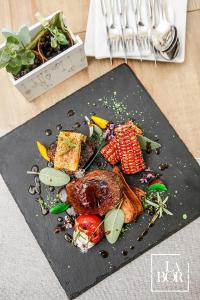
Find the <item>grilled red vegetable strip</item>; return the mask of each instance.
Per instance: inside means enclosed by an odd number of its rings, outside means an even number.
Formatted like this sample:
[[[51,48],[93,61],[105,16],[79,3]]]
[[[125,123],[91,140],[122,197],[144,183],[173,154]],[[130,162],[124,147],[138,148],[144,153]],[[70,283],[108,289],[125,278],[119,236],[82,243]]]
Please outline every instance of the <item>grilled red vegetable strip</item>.
[[[115,138],[112,138],[112,139],[106,146],[102,148],[101,153],[111,165],[115,165],[119,160],[118,152],[117,147],[117,143]]]
[[[116,135],[117,145],[119,156],[124,173],[129,174],[133,174],[143,170],[145,167],[141,149],[135,132],[135,128],[133,128],[131,122],[126,122],[130,124],[127,124],[123,125],[116,128],[115,131]]]
[[[135,131],[133,132],[137,135],[143,135],[143,131],[138,127],[134,124],[132,120],[129,120],[128,122],[123,125],[121,125],[117,128],[119,128],[123,126],[124,128],[128,128],[130,127]]]

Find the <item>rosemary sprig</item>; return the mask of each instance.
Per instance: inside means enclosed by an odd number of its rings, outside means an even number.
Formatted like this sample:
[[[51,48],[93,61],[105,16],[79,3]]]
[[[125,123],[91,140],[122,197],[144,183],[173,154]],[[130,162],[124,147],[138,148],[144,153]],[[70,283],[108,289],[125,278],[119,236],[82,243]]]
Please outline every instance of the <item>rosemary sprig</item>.
[[[166,203],[168,200],[168,195],[163,201],[159,193],[157,191],[157,198],[156,202],[150,201],[152,200],[146,199],[145,203],[146,202],[149,206],[153,206],[156,210],[156,212],[158,215],[160,219],[163,215],[163,213],[165,213],[169,215],[173,215],[174,214],[167,209],[167,205]]]

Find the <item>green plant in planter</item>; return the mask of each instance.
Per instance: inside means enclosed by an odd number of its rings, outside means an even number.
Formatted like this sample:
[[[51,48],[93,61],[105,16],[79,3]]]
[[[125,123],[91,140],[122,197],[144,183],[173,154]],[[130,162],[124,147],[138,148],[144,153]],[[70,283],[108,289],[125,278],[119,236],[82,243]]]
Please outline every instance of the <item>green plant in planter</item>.
[[[15,76],[19,73],[23,66],[26,66],[31,65],[34,63],[35,55],[32,50],[26,49],[25,44],[26,44],[31,41],[30,40],[28,36],[28,33],[26,27],[24,26],[20,31],[18,34],[11,32],[13,31],[6,30],[2,30],[2,32],[7,39],[6,41],[6,45],[1,49],[0,50],[0,68],[6,68],[7,72],[11,73]]]
[[[60,29],[54,24],[49,24],[49,23],[39,12],[35,15],[36,17],[45,29],[47,29],[51,34],[52,35],[51,40],[51,46],[52,48],[56,48],[59,45],[68,45],[69,43],[69,42],[66,37],[63,31]]]
[[[59,45],[57,44],[62,45],[68,45],[69,43],[69,42],[66,37],[64,33],[55,26],[56,27],[48,27],[48,29],[51,33],[52,34],[51,41],[51,47],[53,48],[55,48]]]

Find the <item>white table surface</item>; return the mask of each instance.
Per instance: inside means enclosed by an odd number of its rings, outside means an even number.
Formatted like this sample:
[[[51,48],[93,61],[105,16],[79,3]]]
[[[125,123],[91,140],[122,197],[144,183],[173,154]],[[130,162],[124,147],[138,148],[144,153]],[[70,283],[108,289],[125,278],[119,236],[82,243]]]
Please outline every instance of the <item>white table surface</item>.
[[[199,218],[172,236],[121,269],[77,298],[81,300],[88,300],[92,299],[101,300],[113,299],[118,300],[130,300],[134,299],[138,300],[165,299],[196,300],[200,298],[200,218]],[[67,299],[67,297],[30,230],[24,218],[7,188],[1,176],[0,179],[0,300],[62,300]],[[172,254],[177,253],[181,255],[181,263],[185,264],[189,262],[190,270],[190,287],[189,292],[181,293],[183,292],[158,292],[160,293],[151,292],[151,255],[156,253],[163,254]]]

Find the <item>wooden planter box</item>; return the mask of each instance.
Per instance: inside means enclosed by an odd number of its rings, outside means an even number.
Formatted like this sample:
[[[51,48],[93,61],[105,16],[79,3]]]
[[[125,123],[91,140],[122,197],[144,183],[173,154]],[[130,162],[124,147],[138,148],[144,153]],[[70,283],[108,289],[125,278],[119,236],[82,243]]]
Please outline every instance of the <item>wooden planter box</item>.
[[[78,72],[87,66],[87,61],[84,50],[84,46],[82,41],[78,35],[74,36],[75,44],[71,47],[43,64],[17,80],[16,81],[12,75],[10,75],[10,79],[12,83],[21,93],[28,101],[31,101],[45,92],[59,83]],[[31,36],[34,37],[41,28],[43,26],[39,23],[37,23],[30,27]],[[55,12],[55,13],[45,19],[49,20],[59,12]],[[4,46],[5,45],[1,45],[0,48]]]

